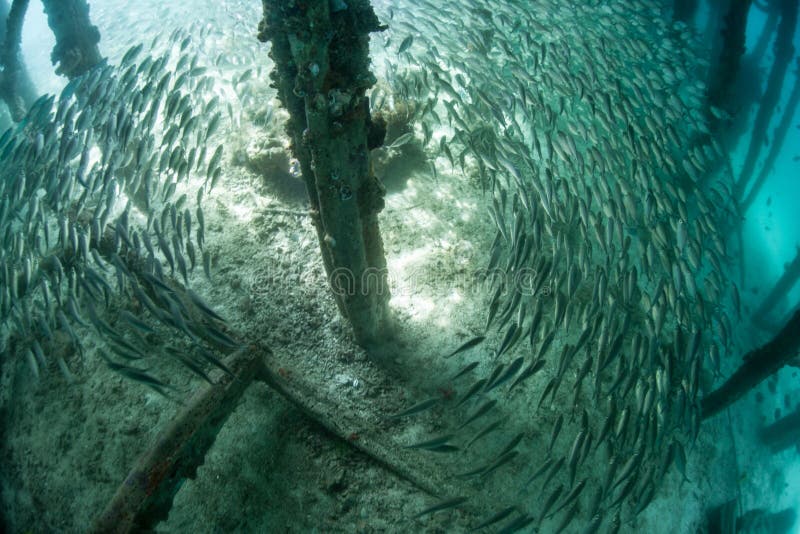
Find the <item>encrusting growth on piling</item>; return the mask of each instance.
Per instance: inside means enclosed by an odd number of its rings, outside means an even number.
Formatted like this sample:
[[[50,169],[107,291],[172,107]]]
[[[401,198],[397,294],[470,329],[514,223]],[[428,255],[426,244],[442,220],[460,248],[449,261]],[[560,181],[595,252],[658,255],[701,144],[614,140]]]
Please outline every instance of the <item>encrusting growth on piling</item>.
[[[44,8],[48,19],[48,23],[56,38],[56,44],[51,54],[52,64],[57,65],[56,73],[72,79],[85,73],[102,61],[98,46],[100,39],[100,33],[96,26],[92,25],[89,16],[89,7],[85,0],[43,0]]]
[[[386,263],[377,217],[384,206],[384,187],[371,171],[369,149],[382,145],[381,126],[372,122],[366,92],[377,80],[369,70],[369,33],[384,30],[367,0],[352,0],[347,3],[322,0],[303,2],[276,2],[264,0],[263,5],[264,16],[259,29],[259,40],[272,42],[271,56],[276,64],[272,79],[281,101],[290,114],[286,130],[292,141],[292,149],[301,167],[329,281],[340,310],[351,322],[357,341],[366,346],[378,339],[386,323],[388,297]]]

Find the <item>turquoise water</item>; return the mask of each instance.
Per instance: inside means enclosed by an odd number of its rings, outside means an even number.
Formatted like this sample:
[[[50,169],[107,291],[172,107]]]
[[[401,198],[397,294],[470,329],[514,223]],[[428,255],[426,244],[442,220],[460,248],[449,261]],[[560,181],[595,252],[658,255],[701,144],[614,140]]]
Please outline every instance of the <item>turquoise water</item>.
[[[795,447],[771,456],[754,430],[796,410],[800,392],[794,367],[787,367],[725,412],[701,424],[700,400],[736,370],[743,354],[769,340],[800,301],[800,285],[794,283],[760,326],[751,316],[799,252],[800,114],[794,109],[787,137],[761,191],[743,214],[729,193],[751,143],[751,129],[773,58],[771,40],[758,60],[751,58],[768,16],[752,7],[741,74],[721,131],[710,132],[705,92],[714,15],[705,3],[688,27],[672,23],[667,2],[373,1],[383,32],[372,34],[369,50],[377,83],[365,92],[373,118],[386,121],[385,145],[369,153],[370,168],[384,188],[386,208],[379,216],[391,286],[393,326],[376,347],[360,348],[331,294],[320,252],[335,249],[336,237],[318,230],[292,146],[306,142],[285,132],[287,95],[270,88],[271,46],[255,40],[262,7],[259,1],[128,2],[97,0],[89,11],[108,65],[72,82],[55,74],[49,57],[55,41],[40,2],[31,2],[23,29],[22,55],[39,94],[55,94],[3,138],[4,219],[2,344],[3,457],[10,467],[3,479],[3,520],[9,531],[87,531],[132,466],[192,394],[226,377],[226,358],[241,344],[272,347],[268,366],[279,386],[252,385],[198,472],[180,491],[164,531],[460,532],[502,515],[485,529],[531,532],[693,532],[703,529],[707,510],[733,499],[737,513],[795,508],[800,500],[800,464]],[[333,410],[326,434],[300,417],[292,386]],[[800,72],[792,62],[754,174],[758,174]],[[337,131],[351,101],[345,88],[325,89],[332,131]],[[360,189],[344,169],[331,180],[344,204]],[[350,444],[367,454],[352,460]],[[312,79],[325,66],[309,64]]]
[[[768,180],[754,201],[745,225],[745,239],[751,249],[745,269],[752,273],[759,273],[758,277],[767,289],[783,272],[784,264],[794,259],[796,247],[800,241],[800,225],[796,224],[794,214],[794,202],[798,194],[797,174],[800,162],[797,158],[800,144],[800,115],[795,108],[791,122],[791,127]],[[747,28],[747,48],[753,49],[766,21],[766,16],[755,9]],[[794,63],[788,70],[781,96],[781,104],[778,110],[781,115],[787,112],[786,104],[793,87],[797,82],[798,71]],[[749,138],[745,135],[734,148],[732,155],[734,168],[740,168]],[[759,62],[751,67],[764,74],[759,78],[764,81],[773,54],[769,51]],[[795,287],[785,298],[788,309],[800,299],[800,287]],[[780,117],[774,117],[770,127],[772,131]],[[795,34],[794,47],[800,46],[800,38]],[[746,54],[745,61],[752,65],[754,61]]]

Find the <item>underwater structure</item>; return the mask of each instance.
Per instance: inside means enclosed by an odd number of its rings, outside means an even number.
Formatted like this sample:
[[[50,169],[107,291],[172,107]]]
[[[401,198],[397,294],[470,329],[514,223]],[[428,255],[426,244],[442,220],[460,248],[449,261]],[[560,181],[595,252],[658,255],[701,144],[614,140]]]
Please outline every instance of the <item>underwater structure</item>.
[[[793,41],[797,26],[798,4],[787,0],[779,3],[780,15],[775,43],[775,58],[759,108],[753,128],[754,134],[735,192],[741,197],[750,184],[750,181],[762,143],[757,140],[765,136],[771,117],[779,99],[786,72],[794,56],[795,48]],[[742,208],[746,209],[752,202],[761,185],[757,182],[750,189],[750,193],[742,199]]]
[[[800,194],[796,189],[765,199],[787,168],[786,149],[794,138],[796,2],[573,1],[240,0],[167,2],[74,1],[12,1],[6,10],[1,86],[11,125],[0,136],[0,426],[3,435],[0,518],[6,531],[114,532],[212,530],[251,532],[793,532],[797,499],[798,258],[789,224],[781,224],[781,264],[748,268],[765,254],[751,234],[755,223],[770,244],[768,214]],[[757,99],[742,89],[759,69],[768,75]],[[57,95],[35,92],[58,82]]]
[[[27,2],[16,2],[9,6],[5,1],[0,4],[0,18],[7,23],[0,25],[0,40],[3,44],[2,60],[3,74],[0,80],[0,94],[11,116],[17,121],[21,120],[28,108],[32,105],[36,98],[36,91],[21,57],[20,44],[22,33],[22,25],[27,7]]]
[[[370,32],[383,30],[368,1],[331,6],[327,0],[320,0],[301,7],[263,2],[264,17],[260,25],[259,40],[272,42],[271,56],[276,65],[274,80],[282,103],[291,112],[287,130],[304,177],[325,266],[340,311],[348,318],[360,343],[376,342],[386,330],[388,294],[386,265],[377,217],[384,205],[382,184],[370,171],[369,150],[377,148],[382,142],[379,126],[372,124],[366,91],[377,81],[369,71],[368,45]]]
[[[100,33],[96,26],[92,25],[89,18],[89,4],[84,0],[44,0],[43,5],[48,18],[48,23],[56,38],[56,44],[51,54],[51,61],[56,67],[56,73],[72,79],[86,73],[101,62],[102,58],[99,51],[98,44],[100,40]]]

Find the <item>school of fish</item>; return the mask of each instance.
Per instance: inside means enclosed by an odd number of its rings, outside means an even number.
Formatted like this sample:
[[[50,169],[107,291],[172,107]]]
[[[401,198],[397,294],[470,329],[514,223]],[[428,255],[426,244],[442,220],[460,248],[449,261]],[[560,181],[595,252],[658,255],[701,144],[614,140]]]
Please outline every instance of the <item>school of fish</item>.
[[[444,435],[409,445],[424,452],[463,454],[468,468],[454,476],[476,481],[473,490],[502,495],[507,502],[474,528],[510,532],[538,528],[548,532],[616,532],[633,521],[655,498],[661,482],[674,466],[685,479],[687,456],[700,431],[701,381],[719,372],[720,358],[736,346],[731,324],[740,307],[737,288],[726,280],[726,231],[737,216],[723,162],[724,151],[706,126],[706,116],[721,113],[705,105],[703,77],[709,65],[693,52],[699,48],[689,28],[674,24],[658,2],[645,0],[617,2],[419,2],[377,3],[378,15],[389,24],[383,72],[390,90],[379,84],[371,95],[373,110],[404,100],[415,102],[416,141],[424,147],[432,164],[459,172],[482,188],[496,233],[482,280],[489,289],[485,325],[460,347],[442,352],[460,365],[450,382],[442,385],[463,392],[446,408],[444,399],[430,398],[397,415],[405,418],[434,408],[440,420],[456,419]],[[466,495],[456,495],[424,511],[425,515],[468,503]]]
[[[227,370],[214,351],[234,349],[239,344],[225,332],[225,322],[189,285],[196,267],[211,278],[212,255],[205,245],[204,195],[216,186],[222,174],[223,146],[213,142],[226,116],[213,89],[215,83],[186,32],[176,31],[147,43],[157,54],[146,53],[144,43],[129,47],[117,65],[108,62],[69,82],[57,98],[46,94],[33,105],[25,119],[0,135],[0,239],[0,324],[3,346],[25,354],[34,377],[55,365],[70,382],[69,354],[83,353],[87,333],[93,330],[104,340],[98,354],[116,371],[165,395],[173,388],[141,366],[154,347],[159,347],[206,381],[208,365]],[[178,332],[172,344],[164,344],[165,331]],[[202,178],[189,183],[189,175]]]
[[[378,83],[370,95],[373,112],[409,101],[414,131],[391,142],[390,149],[418,142],[435,169],[461,174],[482,192],[495,234],[482,278],[487,284],[485,321],[471,339],[441,352],[456,368],[449,383],[462,393],[451,403],[437,396],[412,405],[389,418],[395,422],[433,414],[451,423],[447,432],[405,445],[419,454],[463,455],[463,467],[451,477],[478,490],[492,483],[504,502],[473,528],[512,532],[539,527],[548,531],[617,532],[647,507],[674,466],[685,479],[686,458],[700,431],[699,401],[704,373],[719,372],[720,358],[736,346],[731,323],[738,313],[739,295],[726,280],[726,222],[737,218],[721,160],[725,154],[707,127],[703,77],[709,66],[696,55],[692,31],[669,21],[656,0],[569,2],[399,0],[374,4],[388,31],[373,37]],[[81,351],[84,329],[93,329],[104,340],[101,355],[112,369],[167,396],[172,388],[138,364],[159,329],[183,336],[165,351],[206,381],[208,365],[225,368],[213,350],[236,348],[222,318],[190,288],[196,266],[212,277],[212,255],[205,246],[204,196],[212,192],[224,172],[224,151],[216,133],[241,120],[240,112],[214,90],[222,70],[234,65],[237,74],[224,80],[232,89],[268,82],[255,43],[242,58],[198,53],[194,43],[212,39],[207,25],[195,36],[181,30],[129,48],[118,63],[104,65],[69,83],[59,97],[41,97],[23,121],[0,135],[0,333],[1,344],[25,354],[34,376],[55,365],[70,379],[62,346]],[[454,495],[420,512],[415,519],[470,503],[468,496]],[[256,98],[250,89],[238,93],[240,107],[252,106]],[[226,9],[238,12],[246,3],[224,2]]]

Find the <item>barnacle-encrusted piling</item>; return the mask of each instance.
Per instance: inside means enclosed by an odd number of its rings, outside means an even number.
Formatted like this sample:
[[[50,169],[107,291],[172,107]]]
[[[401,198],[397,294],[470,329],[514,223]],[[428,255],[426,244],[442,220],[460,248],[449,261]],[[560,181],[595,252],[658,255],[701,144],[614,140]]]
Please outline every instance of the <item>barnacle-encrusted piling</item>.
[[[44,8],[48,19],[48,23],[56,38],[56,44],[51,54],[52,64],[57,65],[56,73],[66,76],[70,79],[82,75],[101,62],[102,58],[98,46],[100,39],[100,33],[96,26],[92,25],[89,16],[89,7],[85,0],[43,0]]]
[[[386,265],[377,217],[384,204],[384,188],[371,171],[368,151],[382,143],[382,138],[376,141],[372,133],[379,129],[371,121],[366,90],[377,81],[369,69],[368,43],[370,32],[383,30],[368,0],[332,1],[328,0],[286,1],[264,0],[258,39],[272,42],[271,55],[275,63],[272,79],[278,91],[278,96],[290,114],[287,130],[295,157],[299,160],[306,187],[328,277],[340,311],[350,320],[359,344],[368,345],[377,340],[387,319],[388,291]]]
[[[29,0],[15,0],[10,8],[5,1],[0,1],[0,42],[2,46],[0,53],[0,64],[2,64],[3,70],[0,76],[0,97],[6,103],[10,114],[15,121],[20,121],[27,110],[36,98],[35,89],[22,60],[20,48],[22,33],[22,28]]]

